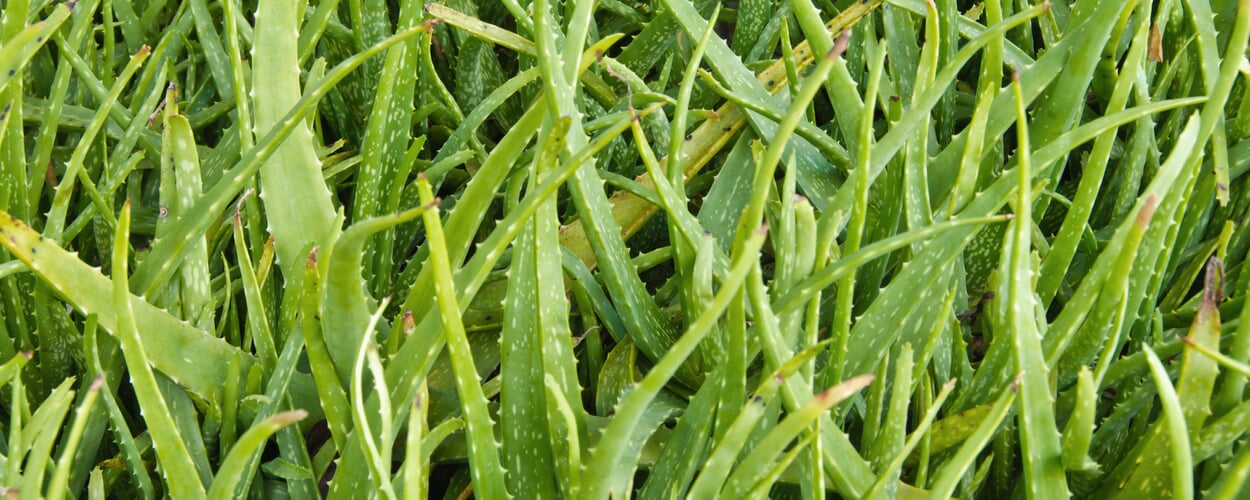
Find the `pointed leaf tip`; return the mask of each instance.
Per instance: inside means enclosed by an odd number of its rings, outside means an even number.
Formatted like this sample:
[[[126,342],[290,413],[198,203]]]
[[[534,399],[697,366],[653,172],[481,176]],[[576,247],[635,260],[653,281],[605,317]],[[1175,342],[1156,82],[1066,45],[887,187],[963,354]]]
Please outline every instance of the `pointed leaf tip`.
[[[1222,301],[1222,292],[1224,277],[1224,269],[1223,262],[1217,257],[1213,256],[1208,262],[1206,266],[1206,273],[1204,283],[1204,293],[1202,306],[1204,309],[1209,307],[1214,308]]]

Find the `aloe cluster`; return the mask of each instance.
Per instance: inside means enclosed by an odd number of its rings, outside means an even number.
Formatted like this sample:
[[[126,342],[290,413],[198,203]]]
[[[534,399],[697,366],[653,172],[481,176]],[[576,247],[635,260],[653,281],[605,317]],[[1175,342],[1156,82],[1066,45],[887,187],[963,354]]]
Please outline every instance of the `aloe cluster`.
[[[984,0],[651,0],[443,0],[187,0],[7,0],[0,21],[0,418],[0,489],[24,497],[331,498],[759,498],[1243,497],[1250,488],[1250,302],[1250,223],[1250,0]]]

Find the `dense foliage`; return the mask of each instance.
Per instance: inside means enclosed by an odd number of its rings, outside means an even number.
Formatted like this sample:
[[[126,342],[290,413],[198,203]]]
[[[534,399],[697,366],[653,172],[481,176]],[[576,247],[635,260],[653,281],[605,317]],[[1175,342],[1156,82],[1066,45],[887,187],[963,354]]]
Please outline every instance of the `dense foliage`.
[[[325,0],[76,0],[4,0],[0,37],[0,488],[23,497],[487,498],[1011,497],[1245,498],[1249,485],[1250,275],[1250,174],[1250,0],[984,0],[532,0]]]

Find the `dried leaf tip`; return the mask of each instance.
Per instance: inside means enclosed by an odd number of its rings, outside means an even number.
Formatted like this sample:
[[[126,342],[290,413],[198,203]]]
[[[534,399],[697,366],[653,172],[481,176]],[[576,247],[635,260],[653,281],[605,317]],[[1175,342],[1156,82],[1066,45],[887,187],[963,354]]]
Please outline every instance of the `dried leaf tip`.
[[[103,384],[105,380],[105,372],[99,372],[88,389],[92,392],[99,391]]]
[[[846,51],[848,47],[850,38],[850,30],[843,30],[840,34],[833,47],[826,56],[828,59],[835,59],[842,56]]]
[[[842,382],[824,391],[815,397],[829,403],[830,398],[839,401],[843,400],[867,386],[875,379],[875,375],[867,374],[853,377]]]
[[[1162,40],[1162,32],[1157,23],[1152,24],[1149,32],[1147,56],[1147,60],[1157,63],[1162,63],[1164,59]]]
[[[1222,291],[1224,279],[1224,266],[1222,261],[1218,257],[1212,256],[1208,261],[1206,268],[1206,272],[1204,282],[1204,293],[1203,297],[1202,308],[1212,307],[1213,308],[1222,301]]]
[[[1147,227],[1158,205],[1158,201],[1155,194],[1150,194],[1144,202],[1136,217],[1135,222],[1138,227],[1143,228]]]
[[[403,315],[402,324],[402,330],[405,336],[408,336],[415,332],[416,326],[415,319],[411,310],[406,310]]]
[[[1009,384],[1008,389],[1014,392],[1018,392],[1021,383],[1025,372],[1021,372],[1016,375],[1014,380]]]
[[[308,416],[308,412],[302,409],[293,410],[284,412],[274,415],[271,420],[280,425],[285,426],[302,420]]]
[[[309,253],[306,263],[306,269],[313,269],[317,267],[317,255],[319,250],[319,246],[314,246]]]

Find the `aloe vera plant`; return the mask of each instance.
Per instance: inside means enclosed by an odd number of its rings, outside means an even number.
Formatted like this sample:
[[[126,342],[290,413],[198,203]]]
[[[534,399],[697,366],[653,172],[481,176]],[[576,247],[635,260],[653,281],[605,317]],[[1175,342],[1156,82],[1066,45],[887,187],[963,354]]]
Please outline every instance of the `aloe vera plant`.
[[[66,3],[12,0],[0,12],[0,381],[0,492],[34,497],[639,498],[1239,497],[1249,490],[1250,273],[1250,174],[1250,1],[665,0],[515,1],[80,0]]]

